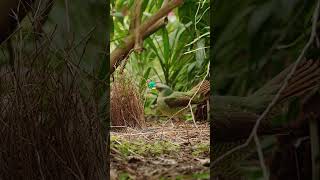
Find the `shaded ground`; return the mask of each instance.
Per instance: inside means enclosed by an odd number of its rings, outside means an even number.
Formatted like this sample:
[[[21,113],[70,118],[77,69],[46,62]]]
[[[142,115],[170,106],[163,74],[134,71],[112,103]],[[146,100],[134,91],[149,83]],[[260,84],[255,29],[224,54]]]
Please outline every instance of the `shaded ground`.
[[[192,122],[175,122],[173,127],[170,122],[162,128],[160,121],[150,120],[148,122],[148,128],[144,130],[137,130],[129,128],[120,132],[111,132],[111,176],[115,179],[144,179],[148,180],[157,179],[209,179],[209,144],[210,136],[209,127],[208,123],[198,123],[196,128]]]

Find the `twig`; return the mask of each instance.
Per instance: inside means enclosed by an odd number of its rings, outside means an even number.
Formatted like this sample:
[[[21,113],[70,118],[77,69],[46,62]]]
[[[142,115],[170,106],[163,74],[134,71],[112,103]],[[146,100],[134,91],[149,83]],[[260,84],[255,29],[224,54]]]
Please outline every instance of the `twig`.
[[[273,54],[274,50],[279,49],[277,48],[278,46],[283,40],[291,29],[291,27],[301,15],[304,11],[304,7],[300,7],[300,11],[297,12],[293,18],[292,17],[290,21],[289,21],[287,26],[284,31],[280,34],[279,38],[277,38],[270,48],[268,50],[266,54],[261,60],[260,62],[266,62],[267,59]]]
[[[174,132],[175,133],[184,132],[189,131],[187,132],[191,131],[187,129],[188,130],[168,130],[160,132],[153,131],[151,132],[145,132],[129,133],[116,133],[114,132],[110,134],[113,135],[113,134],[119,136],[137,136],[142,135],[155,134],[170,133]],[[201,130],[204,132],[208,132],[210,130]]]
[[[53,153],[61,162],[66,168],[67,169],[69,170],[71,174],[73,174],[75,178],[79,179],[81,178],[77,175],[78,174],[74,172],[71,167],[69,167],[67,162],[63,160],[63,159],[57,152],[53,147],[52,144],[49,143],[49,146]]]
[[[128,148],[127,149],[128,151],[133,154],[139,157],[139,158],[144,159],[144,157],[131,150]],[[122,145],[122,143],[116,140],[113,140],[120,145]]]
[[[269,174],[267,170],[267,168],[264,162],[264,158],[261,145],[259,141],[258,135],[256,133],[254,136],[255,143],[257,148],[256,148],[257,150],[259,159],[260,165],[261,166],[264,178],[265,179],[269,179]]]
[[[45,179],[42,169],[41,161],[39,153],[37,149],[34,151],[36,152],[37,162],[38,164],[41,177],[42,180],[46,180]]]
[[[120,74],[122,74],[126,64],[128,61],[128,59],[130,55],[134,50],[135,49],[131,49],[124,59],[122,60],[124,61],[122,67],[121,65]]]
[[[126,128],[128,126],[110,126],[110,128]]]
[[[320,179],[320,168],[318,160],[320,148],[319,147],[319,136],[318,123],[315,117],[313,115],[310,119],[309,123],[310,133],[311,154],[312,170],[312,180],[316,180]]]
[[[318,0],[313,15],[312,27],[312,31],[310,37],[293,66],[291,70],[285,79],[283,84],[275,96],[269,104],[265,110],[259,117],[256,122],[254,127],[251,132],[250,135],[244,143],[233,148],[222,155],[215,160],[214,160],[210,166],[212,167],[226,157],[239,150],[243,148],[248,146],[251,141],[257,134],[257,129],[258,129],[261,122],[269,112],[271,109],[275,104],[279,98],[281,93],[286,87],[290,78],[291,78],[295,71],[299,63],[301,62],[306,51],[312,43],[316,34],[316,26],[319,13],[319,9],[320,1]],[[261,163],[264,167],[264,162],[260,162]],[[266,174],[266,172],[263,173]]]
[[[72,157],[71,157],[75,166],[78,171],[79,175],[79,179],[81,180],[85,180],[85,176],[84,176],[83,172],[82,172],[77,159],[76,158],[74,151],[71,147],[71,145],[68,137],[67,136],[67,135],[66,131],[63,131],[64,137],[67,137],[66,139],[66,143],[70,150],[70,152]]]
[[[197,123],[196,125],[194,114],[192,109],[191,102],[189,105],[192,117],[193,122],[196,128],[198,128]]]
[[[295,160],[296,164],[295,162],[296,166],[297,176],[298,180],[302,179],[300,177],[300,170],[298,156],[297,150],[295,148],[294,152],[295,158]]]

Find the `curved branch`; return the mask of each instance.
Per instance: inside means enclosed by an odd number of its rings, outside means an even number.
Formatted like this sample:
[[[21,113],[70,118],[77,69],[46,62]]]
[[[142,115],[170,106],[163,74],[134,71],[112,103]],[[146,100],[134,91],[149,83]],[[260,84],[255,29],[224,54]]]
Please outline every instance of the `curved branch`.
[[[162,27],[166,25],[167,23],[166,15],[175,8],[183,4],[183,0],[175,0],[169,2],[162,7],[159,11],[148,19],[138,28],[136,32],[140,32],[139,34],[142,36],[141,39],[145,39]],[[121,61],[125,58],[132,48],[134,48],[136,36],[133,34],[127,37],[124,41],[124,45],[121,47],[116,48],[111,54],[110,61],[110,73],[112,74],[116,69],[119,65]]]
[[[119,65],[121,61],[125,58],[132,48],[134,48],[135,40],[135,35],[131,35],[125,39],[125,44],[121,47],[116,48],[111,54],[110,61],[111,64],[110,69],[110,73],[112,74],[116,69]],[[167,18],[162,18],[164,19],[161,19],[157,22],[148,28],[143,32],[141,33],[143,41],[145,39],[155,32],[166,25],[168,21],[167,22]]]

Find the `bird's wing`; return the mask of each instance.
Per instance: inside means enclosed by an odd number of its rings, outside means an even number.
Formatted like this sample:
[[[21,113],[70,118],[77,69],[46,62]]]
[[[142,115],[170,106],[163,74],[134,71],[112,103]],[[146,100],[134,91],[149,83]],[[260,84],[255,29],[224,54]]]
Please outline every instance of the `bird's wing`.
[[[319,86],[320,78],[320,64],[318,60],[314,61],[315,60],[310,60],[306,62],[299,66],[294,75],[289,81],[289,83],[287,87],[281,95],[280,102],[294,96],[299,96],[303,95],[307,92],[314,89]]]
[[[210,92],[210,82],[208,80],[204,80],[202,83],[202,81],[190,90],[189,93],[194,94],[196,91],[197,93],[198,94],[203,97],[206,96],[206,97],[209,96]]]
[[[289,100],[294,97],[303,97],[309,93],[313,90],[315,90],[319,87],[320,77],[320,64],[318,60],[309,60],[300,63],[297,68],[295,72],[289,80],[288,84],[281,94],[276,104],[280,104]],[[284,80],[290,71],[294,64],[292,64],[267,83],[253,94],[247,97],[247,104],[257,111],[261,111],[264,110],[278,92],[282,85]]]
[[[164,102],[168,105],[168,107],[172,108],[181,107],[187,106],[189,102],[191,97],[182,92],[176,92],[172,93],[170,96],[164,97],[163,98]]]
[[[320,77],[320,64],[318,60],[307,60],[309,61],[302,62],[299,64],[295,72],[290,79],[287,86],[284,90],[279,99],[279,103],[291,97],[298,96],[300,96],[311,90],[315,88],[319,85]],[[291,70],[293,66],[293,64],[284,70],[271,80],[264,86],[254,93],[254,95],[259,95],[257,96],[266,95],[275,95],[280,88],[282,84],[283,81]]]

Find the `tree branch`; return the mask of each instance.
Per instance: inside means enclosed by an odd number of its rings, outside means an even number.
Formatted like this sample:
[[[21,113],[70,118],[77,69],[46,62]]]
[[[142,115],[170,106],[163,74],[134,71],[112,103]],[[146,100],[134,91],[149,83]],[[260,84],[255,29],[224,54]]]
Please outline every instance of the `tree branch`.
[[[121,47],[116,48],[111,54],[110,60],[111,62],[110,71],[111,75],[119,65],[120,63],[127,55],[134,46],[135,40],[135,36],[133,35],[131,35],[125,39],[125,44]],[[156,23],[154,24],[145,31],[141,33],[142,35],[142,40],[146,39],[148,37],[167,24],[167,18],[163,18]]]
[[[140,53],[142,52],[143,46],[143,41],[141,35],[140,27],[141,23],[141,16],[142,10],[141,8],[142,4],[142,0],[137,0],[135,1],[136,5],[135,10],[135,14],[134,18],[135,18],[134,24],[135,30],[134,29],[135,37],[135,43],[134,50]]]
[[[148,37],[159,29],[167,24],[167,18],[163,18],[171,11],[175,8],[181,5],[182,5],[183,1],[181,0],[175,0],[169,2],[162,7],[159,11],[147,20],[138,28],[137,28],[141,35],[141,39],[143,40]],[[135,42],[135,38],[136,38],[134,34],[130,34],[124,41],[124,45],[121,47],[116,48],[111,54],[110,62],[111,66],[110,67],[110,73],[112,74],[119,65],[121,61],[125,58],[132,48],[134,48]]]

